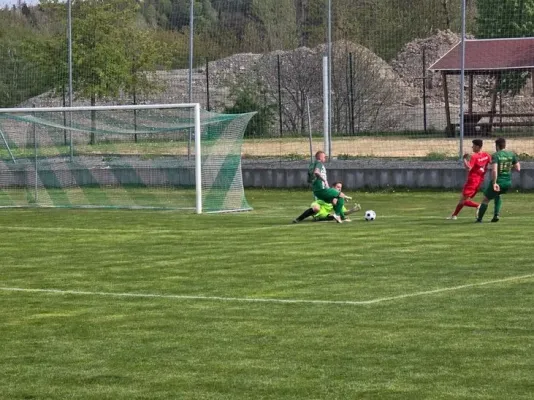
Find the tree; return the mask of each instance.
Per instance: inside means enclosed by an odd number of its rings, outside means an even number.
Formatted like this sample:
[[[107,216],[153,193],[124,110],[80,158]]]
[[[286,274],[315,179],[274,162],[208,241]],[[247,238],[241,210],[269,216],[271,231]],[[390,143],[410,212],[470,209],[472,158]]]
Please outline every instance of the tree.
[[[263,0],[254,0],[252,6],[252,18],[259,37],[259,41],[262,45],[258,47],[268,51],[278,50],[288,48],[294,48],[297,43],[296,38],[296,15],[293,0],[278,0],[274,2]]]
[[[534,0],[477,0],[478,16],[476,19],[477,25],[476,34],[477,38],[507,38],[533,36],[534,32]]]
[[[235,99],[233,105],[225,108],[225,113],[234,114],[252,112],[258,112],[248,124],[244,134],[245,137],[258,137],[267,136],[270,127],[274,121],[274,105],[268,101],[266,89],[261,82],[247,82],[245,81],[240,83],[232,88],[232,95]]]
[[[534,36],[534,0],[477,0],[478,16],[476,20],[477,25],[476,34],[476,38],[508,38]],[[496,77],[497,81],[497,91],[503,93],[514,95],[518,93],[525,85],[529,74],[528,70],[523,72],[513,72],[501,73]]]
[[[170,56],[162,42],[156,39],[154,31],[138,25],[138,3],[134,0],[74,0],[72,4],[72,45],[73,67],[73,89],[78,97],[90,99],[91,105],[96,105],[96,100],[106,97],[117,97],[121,91],[134,96],[158,91],[160,88],[153,74],[157,69],[168,65]],[[68,64],[65,32],[66,20],[66,4],[54,1],[43,1],[44,10],[48,14],[51,25],[60,27],[47,36],[37,36],[28,41],[26,56],[40,66],[41,70],[49,73],[52,85],[59,91],[64,90],[68,77],[67,70]],[[96,116],[92,114],[92,124],[94,129]],[[91,144],[95,143],[95,135],[91,134]]]
[[[46,37],[46,32],[39,31],[28,19],[16,10],[6,9],[0,9],[0,107],[12,107],[17,105],[25,100],[50,88],[51,84],[49,80],[46,76],[40,76],[38,69],[38,64],[27,58],[24,45],[24,41],[32,38],[42,38]]]

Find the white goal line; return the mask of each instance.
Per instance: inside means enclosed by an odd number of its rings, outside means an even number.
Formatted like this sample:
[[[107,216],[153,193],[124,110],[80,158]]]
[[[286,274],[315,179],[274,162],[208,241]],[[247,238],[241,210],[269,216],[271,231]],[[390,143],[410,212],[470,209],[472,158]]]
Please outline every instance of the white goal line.
[[[370,300],[357,301],[329,300],[283,299],[236,297],[212,296],[178,295],[148,294],[140,293],[118,293],[94,291],[63,290],[59,289],[22,288],[8,287],[0,287],[0,291],[13,292],[23,292],[52,294],[96,296],[118,297],[141,298],[173,299],[180,300],[198,300],[220,302],[238,302],[261,303],[290,304],[308,304],[331,305],[369,305],[415,297],[431,295],[446,292],[507,282],[518,281],[533,278],[534,274],[528,274],[481,282],[418,292],[408,293],[395,296],[378,298]]]

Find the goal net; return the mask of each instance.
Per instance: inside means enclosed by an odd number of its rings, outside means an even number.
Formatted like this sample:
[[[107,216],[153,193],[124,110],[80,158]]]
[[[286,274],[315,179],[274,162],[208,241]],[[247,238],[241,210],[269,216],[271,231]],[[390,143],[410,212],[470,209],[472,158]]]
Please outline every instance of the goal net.
[[[242,114],[220,114],[201,110],[198,104],[166,105],[71,107],[0,109],[0,207],[29,207],[34,206],[57,207],[130,208],[178,209],[200,212],[219,212],[251,210],[244,193],[241,168],[241,148],[246,125],[254,113]]]

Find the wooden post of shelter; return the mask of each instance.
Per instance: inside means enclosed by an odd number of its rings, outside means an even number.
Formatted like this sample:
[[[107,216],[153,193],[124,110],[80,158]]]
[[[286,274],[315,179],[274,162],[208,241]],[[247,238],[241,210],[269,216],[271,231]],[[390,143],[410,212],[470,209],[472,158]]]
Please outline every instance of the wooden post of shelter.
[[[473,114],[473,97],[474,75],[471,73],[469,73],[469,83],[468,102],[468,112],[469,114]]]
[[[447,76],[444,70],[441,72],[442,76],[444,92],[444,98],[446,117],[447,128],[446,129],[447,134],[450,135],[454,136],[454,127],[452,126],[451,119],[450,110],[449,99],[449,95],[447,83]]]
[[[488,132],[491,132],[493,127],[493,123],[496,112],[496,107],[498,90],[500,83],[500,74],[495,74],[494,77],[495,77],[495,81],[493,89],[492,96],[490,112]]]

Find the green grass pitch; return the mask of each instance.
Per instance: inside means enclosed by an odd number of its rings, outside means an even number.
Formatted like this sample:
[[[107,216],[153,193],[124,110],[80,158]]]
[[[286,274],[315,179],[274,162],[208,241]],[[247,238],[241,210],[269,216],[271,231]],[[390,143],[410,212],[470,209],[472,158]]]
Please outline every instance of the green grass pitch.
[[[201,216],[165,211],[30,209],[0,209],[1,238],[0,243],[0,399],[392,399],[533,399],[534,387],[534,194],[510,193],[505,196],[501,222],[491,224],[492,204],[483,224],[474,224],[474,209],[464,209],[457,221],[445,221],[458,199],[458,192],[353,193],[363,208],[349,224],[290,222],[310,204],[310,192],[248,190],[246,194],[254,212]],[[374,209],[379,217],[373,222],[363,221],[363,210]]]

